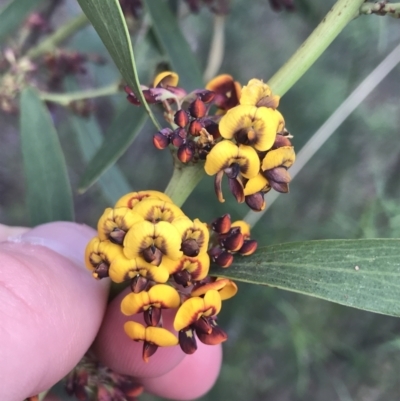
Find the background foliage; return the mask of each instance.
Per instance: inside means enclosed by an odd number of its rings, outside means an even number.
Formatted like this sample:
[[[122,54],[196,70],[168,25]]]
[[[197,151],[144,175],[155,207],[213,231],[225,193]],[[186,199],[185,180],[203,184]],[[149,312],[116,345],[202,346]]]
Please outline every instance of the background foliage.
[[[399,320],[353,309],[272,288],[240,284],[239,295],[227,303],[220,318],[221,324],[228,331],[229,339],[225,346],[224,364],[220,379],[204,400],[308,400],[372,401],[397,399],[400,391],[397,374],[400,367]],[[279,198],[254,229],[254,236],[263,246],[301,240],[336,238],[351,239],[381,237],[400,237],[400,185],[398,177],[400,147],[399,134],[399,67],[397,67],[338,130],[291,184],[291,193]],[[352,22],[310,70],[282,99],[280,108],[294,137],[294,147],[298,150],[362,80],[400,41],[397,19],[361,16]],[[243,1],[234,0],[226,27],[226,50],[221,72],[229,73],[243,83],[252,77],[268,79],[292,54],[328,11],[333,1],[298,0],[296,13],[274,13],[264,0]],[[79,141],[87,140],[90,132],[95,149],[101,135],[110,138],[130,123],[128,115],[136,113],[121,94],[93,101],[95,113],[88,118],[79,117],[63,108],[54,106],[50,109],[64,152],[74,198],[76,220],[93,226],[104,208],[120,195],[117,189],[108,193],[102,190],[113,178],[92,187],[82,195],[78,193],[79,182],[90,156],[80,153]],[[28,225],[28,218],[17,115],[0,114],[1,137],[0,158],[0,221],[7,224]],[[148,121],[135,142],[120,159],[117,168],[124,172],[127,181],[119,185],[138,190],[145,188],[164,190],[172,171],[169,153],[155,150],[150,142],[154,127]],[[102,65],[88,63],[87,73],[64,84],[75,90],[114,84],[119,75],[103,45],[92,28],[86,27],[65,44],[67,48],[102,56],[107,62]],[[218,204],[214,196],[211,178],[206,177],[183,207],[185,213],[207,221],[229,210],[234,219],[242,217],[248,209],[230,200],[224,204]],[[212,15],[204,9],[198,16],[190,15],[181,23],[186,37],[204,70],[212,29]],[[137,46],[137,59],[141,81],[150,82],[156,63],[164,60],[148,39]],[[64,0],[50,22],[53,28],[80,12],[75,0]],[[122,113],[128,117],[116,122],[113,118]]]

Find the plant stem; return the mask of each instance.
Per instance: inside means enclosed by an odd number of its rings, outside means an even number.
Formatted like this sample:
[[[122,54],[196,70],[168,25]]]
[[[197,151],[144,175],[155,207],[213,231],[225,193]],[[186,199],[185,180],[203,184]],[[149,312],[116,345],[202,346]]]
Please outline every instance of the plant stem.
[[[359,14],[364,14],[368,15],[373,14],[383,16],[387,15],[391,16],[395,18],[400,18],[400,3],[386,3],[386,1],[379,1],[377,2],[366,2],[360,7]]]
[[[63,106],[67,106],[73,101],[99,97],[111,95],[117,93],[119,90],[119,83],[115,83],[101,88],[93,89],[85,91],[79,91],[67,93],[56,93],[40,92],[39,95],[41,99],[47,101],[57,103]]]
[[[87,18],[84,14],[80,14],[80,15],[70,20],[63,25],[59,28],[51,35],[34,47],[29,50],[26,55],[28,58],[33,59],[37,58],[44,54],[53,50],[59,44],[68,38],[73,34],[82,28],[86,26],[89,22]]]
[[[360,8],[365,0],[338,0],[323,20],[289,60],[277,72],[268,82],[273,92],[281,96],[285,94],[302,76],[321,55],[345,27],[358,13]]]
[[[203,75],[204,82],[207,82],[213,78],[217,73],[222,63],[224,55],[225,35],[224,31],[225,27],[225,16],[221,15],[215,15],[214,18],[214,24],[213,35],[208,57],[207,67]]]
[[[190,165],[184,164],[175,159],[173,174],[167,187],[164,192],[169,196],[178,207],[182,206],[191,193],[204,176],[204,170],[203,163],[191,164]]]

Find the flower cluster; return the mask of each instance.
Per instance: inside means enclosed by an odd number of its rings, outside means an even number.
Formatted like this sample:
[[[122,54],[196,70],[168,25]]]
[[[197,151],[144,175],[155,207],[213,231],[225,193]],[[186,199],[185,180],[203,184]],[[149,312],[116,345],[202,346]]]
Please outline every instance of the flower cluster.
[[[254,252],[257,246],[256,242],[250,239],[248,226],[241,222],[231,224],[229,215],[219,218],[209,227],[197,219],[191,220],[172,201],[167,195],[156,191],[144,191],[130,193],[122,197],[113,208],[107,208],[98,222],[98,236],[92,239],[87,246],[85,257],[86,266],[91,270],[94,277],[100,279],[106,277],[117,283],[130,280],[131,292],[121,301],[121,312],[128,316],[142,314],[145,325],[132,320],[125,323],[124,330],[132,340],[143,341],[143,358],[146,362],[159,346],[173,346],[179,344],[185,353],[190,354],[196,351],[196,337],[205,344],[218,344],[227,339],[225,332],[216,324],[216,316],[220,310],[222,301],[235,295],[237,287],[231,280],[209,276],[210,259],[225,268],[231,264],[235,253],[246,255]],[[178,309],[173,324],[174,330],[178,333],[178,337],[163,326],[162,309]]]
[[[215,191],[220,202],[224,202],[222,191],[222,180],[225,175],[228,179],[230,190],[240,204],[244,202],[253,210],[258,211],[265,209],[264,195],[272,189],[282,193],[288,192],[291,178],[287,170],[295,161],[295,152],[290,140],[291,136],[285,127],[284,118],[278,110],[279,96],[273,94],[268,85],[257,79],[252,79],[243,88],[228,75],[220,75],[208,83],[205,89],[198,89],[188,94],[181,88],[177,87],[179,77],[171,72],[164,72],[156,77],[152,88],[143,87],[143,93],[149,103],[162,103],[166,111],[165,116],[173,128],[165,128],[153,135],[153,143],[159,149],[170,147],[176,151],[176,157],[183,163],[196,163],[205,159],[204,169],[207,174],[215,177]],[[139,104],[138,98],[127,88],[128,98],[133,104]]]
[[[77,366],[65,377],[65,388],[68,395],[73,396],[82,401],[97,400],[130,401],[137,401],[139,396],[143,391],[143,386],[135,381],[132,377],[116,373],[96,360],[89,354],[84,356]]]

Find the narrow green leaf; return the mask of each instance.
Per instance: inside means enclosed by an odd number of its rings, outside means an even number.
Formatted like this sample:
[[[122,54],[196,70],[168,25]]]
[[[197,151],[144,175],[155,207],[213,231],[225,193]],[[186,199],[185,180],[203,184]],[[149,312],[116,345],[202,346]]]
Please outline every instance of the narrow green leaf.
[[[12,0],[0,10],[0,42],[4,40],[8,36],[16,29],[17,29],[29,13],[44,0]]]
[[[77,0],[83,11],[94,27],[110,54],[122,76],[127,83],[140,99],[142,103],[157,129],[161,129],[160,128],[144,97],[140,88],[140,84],[128,29],[118,0]]]
[[[161,46],[164,50],[168,57],[171,65],[174,71],[179,74],[180,80],[179,85],[188,91],[203,87],[204,84],[198,62],[195,57],[182,33],[177,20],[168,6],[167,2],[158,0],[145,0],[144,2],[153,22],[152,27]]]
[[[131,144],[143,126],[147,119],[146,111],[140,107],[136,107],[125,101],[123,108],[114,120],[108,130],[109,132],[105,140],[88,164],[87,168],[79,184],[79,191],[83,192],[93,184],[106,170],[112,166]]]
[[[290,243],[260,248],[253,256],[239,258],[227,269],[212,267],[211,274],[251,283],[267,285],[324,299],[344,305],[387,315],[400,316],[400,239],[363,239],[359,240],[331,240]]]
[[[71,112],[68,117],[72,128],[75,132],[79,148],[85,163],[89,162],[100,147],[103,141],[102,131],[95,116],[93,114],[88,117],[83,117]],[[110,204],[114,204],[123,195],[131,191],[131,187],[118,166],[114,165],[100,177],[98,183],[105,197]],[[75,91],[80,90],[75,78],[67,77],[64,81],[65,86],[68,91]]]
[[[57,134],[48,111],[33,88],[27,88],[22,91],[20,104],[21,112],[21,142],[27,192],[27,202],[32,225],[58,220],[73,220],[73,203],[70,185],[63,153],[58,138]]]

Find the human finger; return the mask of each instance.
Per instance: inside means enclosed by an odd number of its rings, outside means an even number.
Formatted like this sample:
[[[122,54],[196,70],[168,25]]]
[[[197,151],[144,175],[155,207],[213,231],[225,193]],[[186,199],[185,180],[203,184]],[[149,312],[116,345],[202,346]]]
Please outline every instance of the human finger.
[[[0,290],[0,375],[1,379],[0,398],[10,401],[19,401],[47,389],[67,374],[78,362],[90,346],[98,330],[105,311],[108,294],[108,281],[99,283],[94,280],[83,264],[85,245],[97,233],[89,227],[72,223],[62,222],[42,225],[16,237],[11,241],[0,243],[0,269],[1,273]]]

